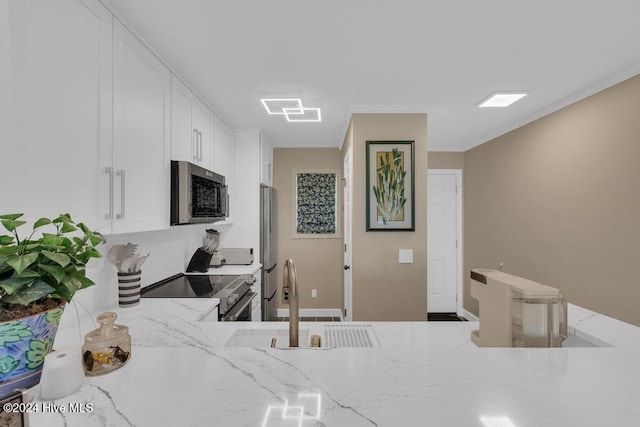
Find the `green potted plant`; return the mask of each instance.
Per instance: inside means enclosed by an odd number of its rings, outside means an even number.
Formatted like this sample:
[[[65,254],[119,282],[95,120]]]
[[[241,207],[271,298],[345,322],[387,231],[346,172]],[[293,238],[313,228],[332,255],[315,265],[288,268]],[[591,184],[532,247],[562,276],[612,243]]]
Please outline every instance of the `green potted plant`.
[[[54,219],[42,218],[36,221],[29,236],[21,239],[17,229],[27,223],[20,219],[24,214],[0,214],[0,223],[10,234],[0,234],[0,397],[10,393],[17,388],[27,388],[39,382],[45,356],[51,351],[56,332],[66,303],[70,302],[76,291],[95,284],[85,276],[85,267],[90,258],[98,258],[102,256],[95,247],[103,241],[102,235],[81,223],[75,223],[68,214],[63,214]]]

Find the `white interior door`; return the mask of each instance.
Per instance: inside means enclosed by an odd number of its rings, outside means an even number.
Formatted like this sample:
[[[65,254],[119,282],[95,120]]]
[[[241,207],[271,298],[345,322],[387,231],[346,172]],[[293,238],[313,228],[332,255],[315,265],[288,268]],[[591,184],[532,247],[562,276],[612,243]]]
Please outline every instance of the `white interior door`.
[[[343,201],[343,223],[344,245],[344,257],[343,298],[344,303],[343,312],[345,321],[352,321],[352,270],[351,266],[352,250],[352,218],[351,199],[352,177],[352,150],[349,148],[344,158],[343,172],[344,176]]]
[[[458,294],[462,295],[461,290],[460,271],[461,243],[459,238],[461,229],[461,213],[460,204],[461,198],[459,193],[461,170],[428,170],[428,177],[428,268],[428,313],[461,312],[462,301],[458,302]]]

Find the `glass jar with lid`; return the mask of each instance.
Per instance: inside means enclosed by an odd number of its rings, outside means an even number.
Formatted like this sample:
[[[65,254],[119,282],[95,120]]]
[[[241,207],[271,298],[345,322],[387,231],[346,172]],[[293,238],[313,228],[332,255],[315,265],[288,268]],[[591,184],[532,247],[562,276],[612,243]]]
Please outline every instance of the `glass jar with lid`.
[[[82,347],[84,371],[87,376],[96,376],[108,373],[121,367],[130,359],[131,353],[131,340],[127,326],[114,324],[118,314],[111,312],[106,312],[97,316],[97,321],[100,323],[100,327],[91,331],[85,335],[83,348]]]

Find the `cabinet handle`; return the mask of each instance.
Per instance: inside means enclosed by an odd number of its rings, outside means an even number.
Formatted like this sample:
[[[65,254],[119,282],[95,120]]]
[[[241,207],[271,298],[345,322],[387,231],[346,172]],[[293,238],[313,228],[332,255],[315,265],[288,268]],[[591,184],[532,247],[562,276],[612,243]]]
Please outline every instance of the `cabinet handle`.
[[[118,170],[115,174],[121,177],[121,206],[120,213],[116,215],[117,220],[118,219],[124,219],[125,217],[125,170]]]
[[[192,159],[196,161],[198,160],[198,133],[197,129],[193,129],[192,134]]]
[[[108,211],[105,215],[105,219],[112,219],[113,217],[113,197],[114,193],[113,182],[113,168],[111,167],[106,167],[104,172],[108,175],[109,185],[109,206]]]
[[[202,161],[203,157],[202,156],[203,151],[202,144],[202,132],[198,130],[198,134],[199,150],[199,156],[198,160],[201,161]]]
[[[199,132],[196,128],[195,131],[195,139],[196,143],[195,148],[196,146],[195,156],[195,160],[198,161],[199,161],[200,155],[200,149],[199,136]]]

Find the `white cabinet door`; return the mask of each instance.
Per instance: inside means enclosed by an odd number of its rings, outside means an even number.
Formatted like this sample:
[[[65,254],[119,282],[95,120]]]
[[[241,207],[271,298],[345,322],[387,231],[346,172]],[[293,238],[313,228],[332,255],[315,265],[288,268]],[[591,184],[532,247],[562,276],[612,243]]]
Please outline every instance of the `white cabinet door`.
[[[114,20],[114,54],[113,99],[114,123],[113,144],[114,194],[113,200],[115,219],[112,228],[114,233],[154,230],[169,228],[170,116],[171,73],[167,67],[160,61],[131,33],[119,21]]]
[[[198,156],[198,160],[197,164],[207,169],[212,170],[214,165],[213,160],[214,134],[214,115],[204,104],[194,97],[192,105],[192,118],[197,139]]]
[[[172,126],[171,135],[171,160],[185,160],[210,170],[213,169],[214,118],[213,113],[196,96],[191,90],[174,75],[172,75],[172,81],[171,122]]]
[[[193,163],[197,163],[197,138],[192,121],[192,95],[190,90],[176,77],[172,74],[171,123],[171,160],[179,160],[188,161]]]
[[[235,179],[235,154],[234,135],[232,130],[223,122],[217,117],[215,117],[214,157],[214,166],[213,170],[217,173],[225,176],[227,188],[227,192],[229,199],[229,217],[233,217],[235,210]]]
[[[67,211],[75,220],[84,222],[90,227],[104,232],[108,225],[108,198],[102,199],[109,181],[102,166],[109,160],[112,123],[111,109],[112,59],[112,15],[96,0],[39,0],[26,2],[12,2],[8,9],[10,26],[7,48],[10,98],[7,114],[7,139],[2,140],[4,155],[0,172],[2,212],[24,212],[27,220],[34,220],[42,216],[56,216]]]

